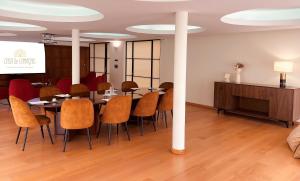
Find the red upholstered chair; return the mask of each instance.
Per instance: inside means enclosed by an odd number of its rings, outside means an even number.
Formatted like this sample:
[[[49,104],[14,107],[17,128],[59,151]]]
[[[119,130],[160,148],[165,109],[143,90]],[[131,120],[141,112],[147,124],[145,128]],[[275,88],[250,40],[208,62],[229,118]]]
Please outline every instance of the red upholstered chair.
[[[90,91],[96,91],[97,89],[97,84],[95,83],[96,81],[96,74],[95,72],[91,72],[84,78],[82,78],[80,82],[88,87]]]
[[[35,89],[34,88],[29,80],[25,79],[13,79],[15,80],[11,80],[9,86],[9,96],[14,96],[26,102],[27,101],[34,98],[38,97],[38,95],[36,95],[38,91]]]
[[[56,86],[62,93],[66,94],[70,93],[70,89],[72,84],[72,80],[69,78],[63,78],[65,79],[61,79],[57,82]]]
[[[89,72],[89,73],[86,77],[82,78],[81,78],[80,82],[84,84],[88,84],[86,83],[90,82],[96,78],[96,72]]]
[[[101,83],[107,82],[107,74],[103,74],[102,76],[98,76],[96,79],[96,84],[97,86],[100,82]]]
[[[107,82],[107,78],[106,74],[104,74],[101,76],[96,77],[96,76],[95,72],[90,72],[88,76],[86,78],[82,79],[81,78],[81,83],[86,85],[89,89],[91,91],[96,91],[97,89],[97,85],[100,83]]]

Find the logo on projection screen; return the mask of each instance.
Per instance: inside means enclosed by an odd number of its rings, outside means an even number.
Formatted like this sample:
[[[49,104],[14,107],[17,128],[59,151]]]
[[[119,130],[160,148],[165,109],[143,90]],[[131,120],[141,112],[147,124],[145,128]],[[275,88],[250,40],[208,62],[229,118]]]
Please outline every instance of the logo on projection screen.
[[[12,57],[8,57],[4,58],[4,62],[3,60],[4,65],[8,65],[9,67],[7,68],[14,68],[18,67],[23,68],[31,68],[32,66],[32,65],[36,64],[36,59],[31,57],[27,57],[27,54],[25,50],[23,49],[18,49],[14,52],[14,56]]]
[[[19,58],[26,57],[26,51],[22,49],[17,49],[19,50],[16,50],[14,54],[15,58]]]

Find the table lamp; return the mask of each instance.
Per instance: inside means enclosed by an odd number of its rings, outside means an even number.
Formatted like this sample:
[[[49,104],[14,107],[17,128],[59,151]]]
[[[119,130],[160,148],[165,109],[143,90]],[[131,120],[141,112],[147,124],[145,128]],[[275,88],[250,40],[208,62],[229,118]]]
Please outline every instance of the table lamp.
[[[279,72],[280,72],[280,88],[285,88],[286,86],[286,73],[293,72],[293,62],[287,61],[278,61],[274,62],[274,71]]]

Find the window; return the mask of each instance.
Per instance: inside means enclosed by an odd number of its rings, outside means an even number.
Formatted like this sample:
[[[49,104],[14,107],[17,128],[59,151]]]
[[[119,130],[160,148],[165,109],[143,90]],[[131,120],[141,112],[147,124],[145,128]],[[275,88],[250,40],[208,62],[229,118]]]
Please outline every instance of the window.
[[[108,43],[91,43],[90,46],[90,71],[92,72],[96,72],[96,76],[100,76],[106,73],[107,74],[108,82],[109,80],[110,70],[109,65],[109,61],[108,63],[109,58],[108,53]]]
[[[143,41],[126,41],[126,61],[125,80],[130,81],[134,81],[141,87],[159,87],[159,81],[160,75],[159,77],[160,54],[160,40],[147,40]]]

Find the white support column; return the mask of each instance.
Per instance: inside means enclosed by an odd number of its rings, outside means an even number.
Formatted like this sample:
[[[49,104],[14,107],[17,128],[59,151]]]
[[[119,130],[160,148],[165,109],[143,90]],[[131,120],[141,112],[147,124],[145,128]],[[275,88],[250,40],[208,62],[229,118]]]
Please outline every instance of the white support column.
[[[185,119],[186,97],[186,76],[187,54],[187,44],[188,22],[188,11],[181,11],[176,13],[176,29],[175,40],[174,63],[174,82],[173,111],[174,109],[172,140],[172,152],[176,154],[184,154],[185,150]]]
[[[80,41],[79,30],[77,29],[72,29],[72,84],[79,84],[80,82]]]

